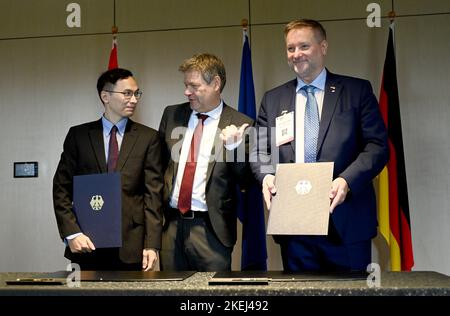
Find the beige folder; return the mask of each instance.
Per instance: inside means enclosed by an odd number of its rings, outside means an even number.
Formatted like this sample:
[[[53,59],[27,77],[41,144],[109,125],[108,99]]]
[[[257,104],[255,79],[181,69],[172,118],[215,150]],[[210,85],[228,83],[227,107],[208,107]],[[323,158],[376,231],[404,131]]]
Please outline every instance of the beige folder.
[[[329,194],[331,188],[334,162],[321,162],[319,163],[302,163],[278,164],[276,172],[275,185],[278,192],[273,196],[269,214],[267,232],[268,235],[328,235],[328,228],[330,203]]]

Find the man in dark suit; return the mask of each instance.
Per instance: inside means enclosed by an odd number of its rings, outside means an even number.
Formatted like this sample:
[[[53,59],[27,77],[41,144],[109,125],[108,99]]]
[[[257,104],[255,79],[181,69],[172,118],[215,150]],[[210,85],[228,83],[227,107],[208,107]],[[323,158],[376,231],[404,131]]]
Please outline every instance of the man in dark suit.
[[[260,148],[253,152],[251,166],[255,175],[262,183],[264,198],[269,209],[272,195],[276,193],[274,182],[275,176],[269,172],[264,163],[270,160],[281,163],[334,162],[334,172],[332,186],[329,194],[331,215],[328,236],[276,236],[275,240],[280,244],[284,269],[292,271],[319,270],[364,270],[371,261],[371,240],[377,233],[376,203],[372,180],[382,170],[388,159],[387,133],[379,111],[378,104],[369,82],[361,79],[333,74],[324,67],[328,45],[325,30],[319,22],[312,20],[300,20],[291,22],[285,26],[285,35],[288,63],[296,74],[297,78],[265,93],[261,105],[256,125],[258,129],[267,129],[266,139],[259,139]],[[271,144],[270,139],[275,138],[276,118],[291,113],[295,123],[291,137],[277,139],[278,147],[270,148],[261,144]],[[309,104],[315,105],[315,114],[311,115]],[[317,129],[310,122],[316,120]]]
[[[178,69],[184,74],[185,94],[190,102],[166,107],[162,117],[159,130],[163,145],[163,161],[166,165],[164,180],[164,194],[163,203],[165,210],[165,222],[160,257],[162,270],[222,271],[231,269],[231,253],[236,240],[236,184],[245,181],[247,175],[251,175],[247,161],[248,142],[243,140],[244,129],[253,122],[250,118],[238,112],[224,103],[221,96],[226,80],[225,68],[221,60],[210,54],[199,54],[185,61]]]
[[[54,208],[60,235],[67,245],[65,256],[84,270],[150,270],[154,265],[157,258],[157,252],[161,246],[162,216],[161,202],[163,181],[162,176],[161,148],[158,134],[155,130],[130,120],[142,94],[131,72],[124,69],[116,68],[105,72],[98,78],[97,89],[105,110],[100,120],[71,127],[65,139],[63,152],[53,180],[53,192]],[[97,249],[88,236],[84,235],[78,224],[72,208],[73,194],[73,176],[119,171],[121,175],[122,197],[122,247]],[[114,136],[119,150],[117,164],[115,168],[107,164],[108,158],[113,155],[109,144]]]

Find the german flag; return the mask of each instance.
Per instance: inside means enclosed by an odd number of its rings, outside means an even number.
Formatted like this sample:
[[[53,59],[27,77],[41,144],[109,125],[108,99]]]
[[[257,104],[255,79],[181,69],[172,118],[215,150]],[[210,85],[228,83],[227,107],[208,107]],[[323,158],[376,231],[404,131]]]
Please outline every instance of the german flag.
[[[410,271],[414,264],[411,235],[409,208],[406,177],[400,111],[396,72],[396,65],[393,36],[393,22],[389,29],[389,36],[383,73],[379,102],[382,115],[388,130],[390,155],[388,163],[379,176],[378,199],[380,232],[389,245],[390,251],[391,271]]]

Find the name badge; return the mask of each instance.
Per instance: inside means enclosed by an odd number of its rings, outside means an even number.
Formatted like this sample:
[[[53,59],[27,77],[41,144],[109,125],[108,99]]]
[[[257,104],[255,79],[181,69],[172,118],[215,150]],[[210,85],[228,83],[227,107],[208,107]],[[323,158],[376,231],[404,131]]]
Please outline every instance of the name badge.
[[[287,113],[287,111],[283,111],[281,115],[278,117],[276,117],[276,146],[280,146],[286,143],[290,142],[294,140],[294,111]]]

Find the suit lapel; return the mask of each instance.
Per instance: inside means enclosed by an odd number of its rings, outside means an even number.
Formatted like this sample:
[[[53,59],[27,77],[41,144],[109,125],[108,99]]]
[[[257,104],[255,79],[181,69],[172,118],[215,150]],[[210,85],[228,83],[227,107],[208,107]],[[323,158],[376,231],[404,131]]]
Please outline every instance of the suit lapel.
[[[223,142],[220,138],[220,134],[222,130],[226,127],[231,124],[232,118],[232,113],[229,107],[224,103],[222,111],[214,138],[214,144],[211,152],[211,156],[215,156],[213,160],[209,162],[207,171],[206,180],[207,184],[214,168],[216,161],[223,161],[224,157],[222,158],[219,156],[223,154]]]
[[[297,80],[295,79],[289,82],[288,82],[286,86],[285,85],[286,91],[280,95],[280,107],[281,111],[287,110],[286,111],[288,112],[295,111],[296,92]]]
[[[322,108],[322,112],[321,121],[319,127],[318,143],[317,148],[317,153],[319,153],[321,149],[324,139],[335,111],[338,99],[342,90],[342,85],[337,77],[328,71],[325,87],[323,104]]]
[[[119,158],[117,164],[117,171],[121,171],[123,168],[127,159],[131,152],[133,148],[134,147],[139,135],[137,125],[130,119],[128,119],[120,150],[119,153]]]
[[[94,123],[92,127],[89,131],[89,136],[91,144],[92,149],[95,155],[97,162],[102,173],[105,173],[107,170],[105,152],[104,146],[103,131],[103,127],[101,119]]]
[[[281,94],[280,101],[280,109],[281,111],[282,112],[278,113],[278,117],[283,111],[287,111],[287,113],[294,111],[294,119],[295,117],[295,110],[296,96],[296,92],[297,80],[295,79],[291,81],[285,87],[287,91],[286,92]],[[290,142],[291,154],[294,160],[295,160],[295,138],[294,136],[294,140]],[[294,132],[295,130],[295,124],[294,126]],[[295,123],[295,118],[294,121]]]
[[[185,127],[184,132],[185,134],[188,127],[188,125],[191,113],[192,113],[192,109],[190,107],[188,103],[187,106],[183,106],[182,109],[181,115],[175,115],[174,120],[175,118],[172,128],[169,129],[171,132],[174,128],[179,127]],[[178,170],[179,163],[178,160],[174,162],[174,169],[173,167],[174,172],[173,176],[176,177]],[[178,157],[180,157],[181,153],[181,145],[180,148],[180,152],[178,153]],[[172,149],[173,144],[169,147],[171,151]],[[184,134],[182,139],[184,139],[185,135]],[[178,141],[174,141],[174,145],[176,142]]]

